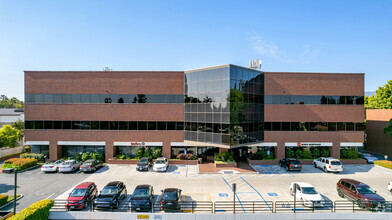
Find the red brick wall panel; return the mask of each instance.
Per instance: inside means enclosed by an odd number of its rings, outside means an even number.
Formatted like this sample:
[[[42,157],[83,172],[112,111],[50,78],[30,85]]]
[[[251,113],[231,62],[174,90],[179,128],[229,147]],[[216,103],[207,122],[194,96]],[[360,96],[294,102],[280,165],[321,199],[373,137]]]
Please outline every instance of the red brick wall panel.
[[[366,109],[366,117],[367,121],[366,125],[367,135],[367,145],[366,150],[372,152],[390,156],[392,156],[392,137],[384,133],[384,128],[389,125],[389,120],[392,119],[392,109]]]

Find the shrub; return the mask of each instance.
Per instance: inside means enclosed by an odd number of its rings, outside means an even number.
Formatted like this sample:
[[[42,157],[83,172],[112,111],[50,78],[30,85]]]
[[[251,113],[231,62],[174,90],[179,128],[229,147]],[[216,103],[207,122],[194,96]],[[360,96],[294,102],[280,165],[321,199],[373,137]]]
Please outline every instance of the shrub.
[[[25,146],[24,148],[24,152],[27,153],[31,152],[31,146]]]
[[[216,153],[215,155],[214,153],[214,157],[215,161],[221,161],[221,159],[220,154]]]
[[[152,151],[150,147],[147,147],[147,149],[145,149],[145,151],[143,155],[144,157],[148,157],[151,158],[152,156]]]
[[[313,158],[319,158],[320,156],[320,150],[318,148],[314,148],[313,151],[312,156],[313,154]]]
[[[253,153],[250,155],[250,159],[253,160],[262,160],[263,159],[260,151],[255,152],[257,153]]]
[[[53,200],[48,199],[44,199],[35,203],[24,209],[15,215],[7,219],[10,220],[35,220],[48,219],[50,209],[54,204]]]
[[[104,158],[103,154],[98,153],[96,152],[92,152],[91,154],[90,152],[90,157],[91,159],[95,159],[101,161],[105,160],[104,159]]]
[[[144,147],[140,147],[137,151],[136,153],[136,157],[138,158],[142,158],[144,156],[145,152],[145,148]]]
[[[342,149],[341,152],[341,158],[346,159],[357,159],[359,158],[359,154],[358,154],[357,150],[353,149]]]
[[[294,157],[294,150],[291,148],[286,148],[286,157],[290,158]]]
[[[320,153],[322,157],[329,157],[330,155],[330,153],[328,149],[323,148]]]
[[[33,158],[13,158],[6,160],[2,166],[1,169],[12,168],[16,169],[19,171],[37,165],[37,160]]]
[[[162,156],[162,149],[160,148],[155,148],[152,152],[152,154],[153,158],[157,158]]]
[[[312,155],[310,150],[308,149],[304,149],[302,152],[304,160],[305,159],[312,159]]]
[[[303,157],[303,153],[302,149],[298,149],[295,151],[295,155],[297,159],[302,159]]]
[[[374,164],[380,166],[387,168],[392,169],[392,161],[382,160],[377,160],[379,161],[374,161]]]
[[[37,160],[38,161],[45,161],[45,156],[44,154],[30,153],[24,153],[20,155],[20,158],[33,158]]]
[[[81,160],[84,161],[88,160],[89,158],[90,160],[90,154],[86,153],[83,153],[81,156]]]
[[[8,195],[0,195],[0,207],[7,203],[8,199]]]

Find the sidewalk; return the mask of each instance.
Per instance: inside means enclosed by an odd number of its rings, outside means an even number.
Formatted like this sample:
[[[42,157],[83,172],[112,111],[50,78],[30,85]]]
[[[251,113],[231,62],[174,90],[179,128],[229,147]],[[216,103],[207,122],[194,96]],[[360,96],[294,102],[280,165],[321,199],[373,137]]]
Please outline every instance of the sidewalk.
[[[219,171],[226,170],[233,170],[242,173],[257,173],[247,162],[241,161],[237,163],[237,168],[215,168],[215,166],[213,162],[208,162],[201,164],[199,164],[199,173],[218,173]]]

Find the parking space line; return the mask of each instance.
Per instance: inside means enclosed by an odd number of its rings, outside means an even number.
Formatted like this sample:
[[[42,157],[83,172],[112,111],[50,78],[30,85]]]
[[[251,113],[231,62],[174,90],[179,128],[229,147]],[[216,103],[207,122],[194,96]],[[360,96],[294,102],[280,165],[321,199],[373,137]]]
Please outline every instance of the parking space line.
[[[188,175],[188,165],[186,165],[186,178]]]
[[[271,211],[272,213],[273,211],[271,207],[270,207],[263,197],[252,185],[247,182],[244,178],[240,177],[243,181],[247,183],[254,191],[256,191],[266,204],[269,208]]]
[[[236,192],[234,192],[236,197],[237,197],[237,199],[239,202],[245,214],[246,212],[238,196]],[[232,187],[231,187],[224,177],[221,177],[231,190],[233,191]]]

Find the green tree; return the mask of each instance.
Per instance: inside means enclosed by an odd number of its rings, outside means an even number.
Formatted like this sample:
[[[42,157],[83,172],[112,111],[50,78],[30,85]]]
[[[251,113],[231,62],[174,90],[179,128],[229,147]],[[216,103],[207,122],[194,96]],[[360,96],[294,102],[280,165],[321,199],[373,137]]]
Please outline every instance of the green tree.
[[[11,125],[4,125],[2,129],[0,131],[0,147],[10,147],[12,148],[17,146],[18,135],[18,131],[10,126]]]
[[[10,99],[5,95],[0,95],[0,108],[23,108],[24,106],[24,105],[23,101],[18,100],[17,98],[13,97]]]
[[[392,119],[390,119],[388,126],[384,128],[384,133],[385,133],[392,137]]]
[[[389,80],[383,87],[379,87],[376,91],[376,94],[369,97],[365,97],[365,107],[369,109],[392,109],[392,80]]]
[[[23,139],[24,135],[24,122],[19,119],[18,120],[14,122],[11,124],[12,128],[16,129],[18,132],[18,139],[21,140]]]

